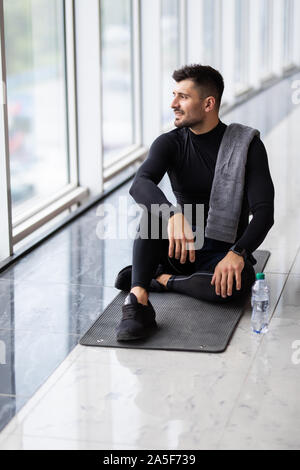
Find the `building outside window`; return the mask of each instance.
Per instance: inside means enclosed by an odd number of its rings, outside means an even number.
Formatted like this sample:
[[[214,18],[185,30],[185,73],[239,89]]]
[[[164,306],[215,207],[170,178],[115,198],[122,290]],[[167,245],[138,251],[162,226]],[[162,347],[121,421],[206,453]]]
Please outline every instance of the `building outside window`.
[[[261,0],[260,17],[260,57],[261,73],[262,79],[266,78],[271,75],[272,71],[272,28],[273,24],[272,19],[272,0]]]
[[[132,4],[131,0],[115,0],[112,2],[109,0],[101,0],[100,6],[101,24],[101,54],[102,76],[102,105],[103,147],[104,167],[109,166],[118,154],[135,143],[134,128],[134,104],[133,81],[133,55],[132,32]]]
[[[67,123],[66,73],[65,58],[64,2],[60,0],[4,0],[5,39],[6,57],[8,115],[12,210],[13,217],[23,211],[27,206],[31,207],[50,197],[69,183],[69,167]]]
[[[172,93],[174,86],[174,81],[172,78],[173,71],[178,68],[179,64],[179,7],[178,0],[161,0],[161,62],[162,84],[162,122],[163,128],[167,128],[174,119],[173,111],[170,107],[173,98]]]
[[[284,0],[284,27],[283,50],[283,65],[286,67],[292,65],[293,59],[293,25],[294,7],[293,0]]]
[[[218,67],[217,62],[216,52],[218,41],[218,34],[216,31],[217,26],[216,17],[217,0],[203,0],[202,9],[202,47],[201,49],[202,53],[201,62],[205,65],[209,65],[213,67]]]
[[[248,0],[235,0],[235,71],[234,75],[235,87],[235,93],[240,93],[246,90],[248,86],[248,65],[249,49],[248,45],[249,37],[249,4]]]

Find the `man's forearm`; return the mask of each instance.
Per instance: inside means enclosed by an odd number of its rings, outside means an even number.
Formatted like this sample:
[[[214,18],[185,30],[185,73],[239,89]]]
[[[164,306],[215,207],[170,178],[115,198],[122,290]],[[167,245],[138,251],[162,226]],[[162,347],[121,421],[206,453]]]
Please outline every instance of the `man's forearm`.
[[[162,190],[152,181],[144,177],[136,177],[132,185],[129,190],[129,194],[132,196],[136,203],[145,207],[149,213],[153,213],[160,216],[166,220],[168,220],[170,216],[179,211],[166,197]]]
[[[252,253],[254,251],[259,247],[266,237],[270,229],[274,223],[274,210],[272,204],[263,204],[258,208],[257,208],[253,215],[253,217],[243,234],[236,242],[239,246],[245,249],[248,253]]]

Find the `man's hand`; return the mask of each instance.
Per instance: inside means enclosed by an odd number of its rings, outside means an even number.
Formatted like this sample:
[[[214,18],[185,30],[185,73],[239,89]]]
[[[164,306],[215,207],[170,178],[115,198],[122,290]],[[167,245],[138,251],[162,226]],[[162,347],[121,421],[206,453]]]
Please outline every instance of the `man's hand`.
[[[228,295],[232,295],[233,282],[234,276],[236,280],[236,289],[239,290],[241,289],[241,273],[244,267],[245,263],[243,257],[234,253],[230,250],[225,257],[219,262],[215,268],[214,274],[211,283],[213,285],[215,285],[215,290],[217,295],[221,294],[224,298]]]
[[[187,254],[187,250],[189,253],[189,260],[194,263],[195,257],[194,236],[193,232],[188,222],[182,213],[176,213],[172,216],[171,216],[168,222],[169,251],[169,257],[172,258],[174,253],[174,247],[175,249],[175,258],[180,260],[182,264],[186,262]]]

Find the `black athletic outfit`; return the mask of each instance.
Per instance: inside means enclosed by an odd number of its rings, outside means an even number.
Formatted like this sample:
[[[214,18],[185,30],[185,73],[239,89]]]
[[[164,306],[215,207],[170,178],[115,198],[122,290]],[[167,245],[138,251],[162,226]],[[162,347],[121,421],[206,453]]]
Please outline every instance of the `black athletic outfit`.
[[[188,127],[178,128],[161,135],[152,143],[147,157],[138,170],[129,192],[137,203],[146,206],[147,210],[144,216],[150,221],[151,204],[166,204],[172,206],[158,186],[163,176],[167,172],[178,204],[204,204],[205,226],[208,213],[210,195],[218,152],[223,135],[227,126],[219,120],[218,125],[207,133],[196,135]],[[263,241],[274,222],[273,218],[274,208],[274,186],[270,175],[267,154],[263,143],[256,135],[249,146],[246,168],[244,194],[236,241],[239,246],[246,249],[249,256],[242,273],[242,289],[244,277],[253,281],[255,260],[251,254]],[[209,295],[203,292],[203,297],[214,301],[214,287],[210,285],[212,274],[208,277],[207,272],[212,273],[216,265],[226,254],[233,244],[211,239],[205,237],[203,247],[196,251],[196,262],[192,263],[187,259],[186,264],[180,264],[179,260],[167,257],[169,241],[165,239],[144,239],[137,237],[134,242],[133,253],[132,286],[142,286],[147,290],[159,264],[165,273],[189,275],[195,272],[204,272]],[[168,283],[168,289],[180,291],[180,282],[171,282],[177,278],[174,276]],[[167,224],[169,217],[162,215],[163,224]],[[254,216],[249,224],[249,212]],[[195,222],[195,213],[193,213],[193,230]]]

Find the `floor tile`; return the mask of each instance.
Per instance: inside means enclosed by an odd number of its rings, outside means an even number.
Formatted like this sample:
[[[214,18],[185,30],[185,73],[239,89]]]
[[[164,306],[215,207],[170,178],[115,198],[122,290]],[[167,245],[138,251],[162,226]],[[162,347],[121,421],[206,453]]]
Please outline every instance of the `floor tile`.
[[[287,279],[284,290],[276,309],[274,316],[276,318],[291,319],[296,320],[300,320],[300,275],[290,274]]]
[[[122,221],[130,222],[133,234],[138,221],[135,204],[129,193],[130,181],[51,237],[0,275],[0,427],[5,426],[0,434],[0,448],[132,449],[257,448],[299,448],[298,428],[300,419],[298,401],[300,356],[299,295],[300,264],[299,243],[300,219],[298,207],[300,185],[294,175],[298,174],[299,131],[300,107],[290,105],[291,83],[299,74],[283,81],[222,118],[226,123],[239,122],[259,129],[267,150],[270,168],[275,187],[275,222],[260,248],[270,250],[271,255],[265,270],[271,290],[271,311],[273,315],[267,335],[259,336],[252,334],[250,328],[251,308],[249,303],[225,353],[217,354],[84,347],[76,344],[80,336],[118,292],[113,288],[116,272],[132,262],[133,237],[124,237]],[[117,228],[118,240],[102,238],[108,224]],[[160,184],[170,199],[170,184],[164,178]],[[257,115],[257,106],[268,111]],[[105,209],[111,212],[110,219],[105,217]],[[133,213],[128,216],[128,206]]]
[[[299,250],[295,259],[295,262],[291,270],[291,274],[299,274],[300,276],[300,250]]]
[[[20,424],[31,412],[44,395],[50,390],[57,381],[65,372],[71,365],[75,361],[79,351],[76,345],[72,350],[59,365],[36,391],[33,396],[29,397],[24,397],[21,395],[13,396],[16,400],[18,406],[14,407],[19,410],[18,411],[3,429],[0,433],[0,449],[2,443],[6,438],[8,436],[16,432],[17,428],[20,432],[19,422]]]
[[[19,330],[0,330],[0,340],[4,354],[3,353],[2,362],[0,366],[1,373],[0,390],[0,394],[6,394],[29,397],[33,395],[36,391],[46,380],[58,366],[68,355],[78,342],[80,336],[76,335],[69,335],[44,331],[40,332]]]
[[[283,318],[276,318],[274,315],[270,323],[268,333],[264,335],[263,340],[260,344],[255,360],[254,364],[256,367],[257,372],[261,372],[262,380],[265,374],[270,375],[282,375],[283,383],[283,389],[286,383],[287,384],[289,379],[298,376],[300,379],[300,365],[297,364],[299,355],[298,351],[300,348],[300,320],[296,320]]]
[[[125,266],[132,263],[132,249],[133,240],[102,240],[98,239],[95,228],[91,230],[90,229],[74,222],[63,232],[57,234],[13,265],[1,274],[1,279],[12,279],[16,282],[23,281],[69,283],[74,284],[97,285],[113,286],[117,272]]]
[[[117,274],[123,267],[132,263],[132,253],[128,250],[119,250],[115,247],[113,252],[112,243],[110,240],[111,250],[106,250],[104,242],[95,243],[93,248],[91,244],[89,248],[83,251],[72,249],[71,245],[60,251],[51,255],[51,250],[44,255],[43,254],[35,260],[33,258],[27,266],[21,264],[16,268],[11,267],[10,270],[14,270],[13,274],[3,274],[2,279],[10,275],[10,279],[13,277],[15,282],[28,281],[37,282],[60,283],[106,286],[113,287],[115,278]]]
[[[40,438],[35,436],[31,436],[15,434],[6,435],[0,443],[0,450],[136,450],[135,446],[130,446],[123,444],[118,444],[118,445],[89,441],[84,441],[49,438]],[[109,457],[109,453],[103,453],[98,459],[100,463],[104,461],[105,456]]]
[[[204,448],[214,446],[217,438],[220,434],[235,400],[244,377],[234,371],[227,373],[220,369],[218,373],[207,370],[204,375],[199,361],[198,368],[188,368],[184,370],[175,367],[170,370],[162,368],[143,370],[130,369],[126,367],[76,361],[56,383],[19,425],[15,433],[33,436],[92,441],[96,441],[109,445],[110,443],[141,447],[178,449],[185,448]]]
[[[300,322],[287,319],[272,318],[270,330],[264,337],[248,376],[244,384],[240,395],[217,448],[225,449],[299,449],[300,443],[299,433],[300,413],[300,406],[298,398],[298,393],[300,386],[300,354],[292,347],[294,338],[299,339],[298,350],[300,346]]]
[[[0,432],[6,425],[20,409],[23,406],[27,400],[27,398],[25,397],[20,396],[16,397],[17,396],[1,395],[0,393]],[[1,450],[1,446],[0,444],[0,448]]]
[[[81,335],[89,328],[96,319],[119,292],[117,289],[108,287],[63,284],[28,281],[21,281],[15,284],[10,281],[0,280],[0,329],[27,330],[33,332],[48,332]]]
[[[289,273],[296,258],[299,247],[298,239],[295,233],[295,227],[290,227],[286,223],[285,232],[282,228],[281,232],[274,225],[274,231],[267,235],[266,240],[260,245],[259,249],[270,251],[271,254],[264,270],[265,272],[284,273]]]

